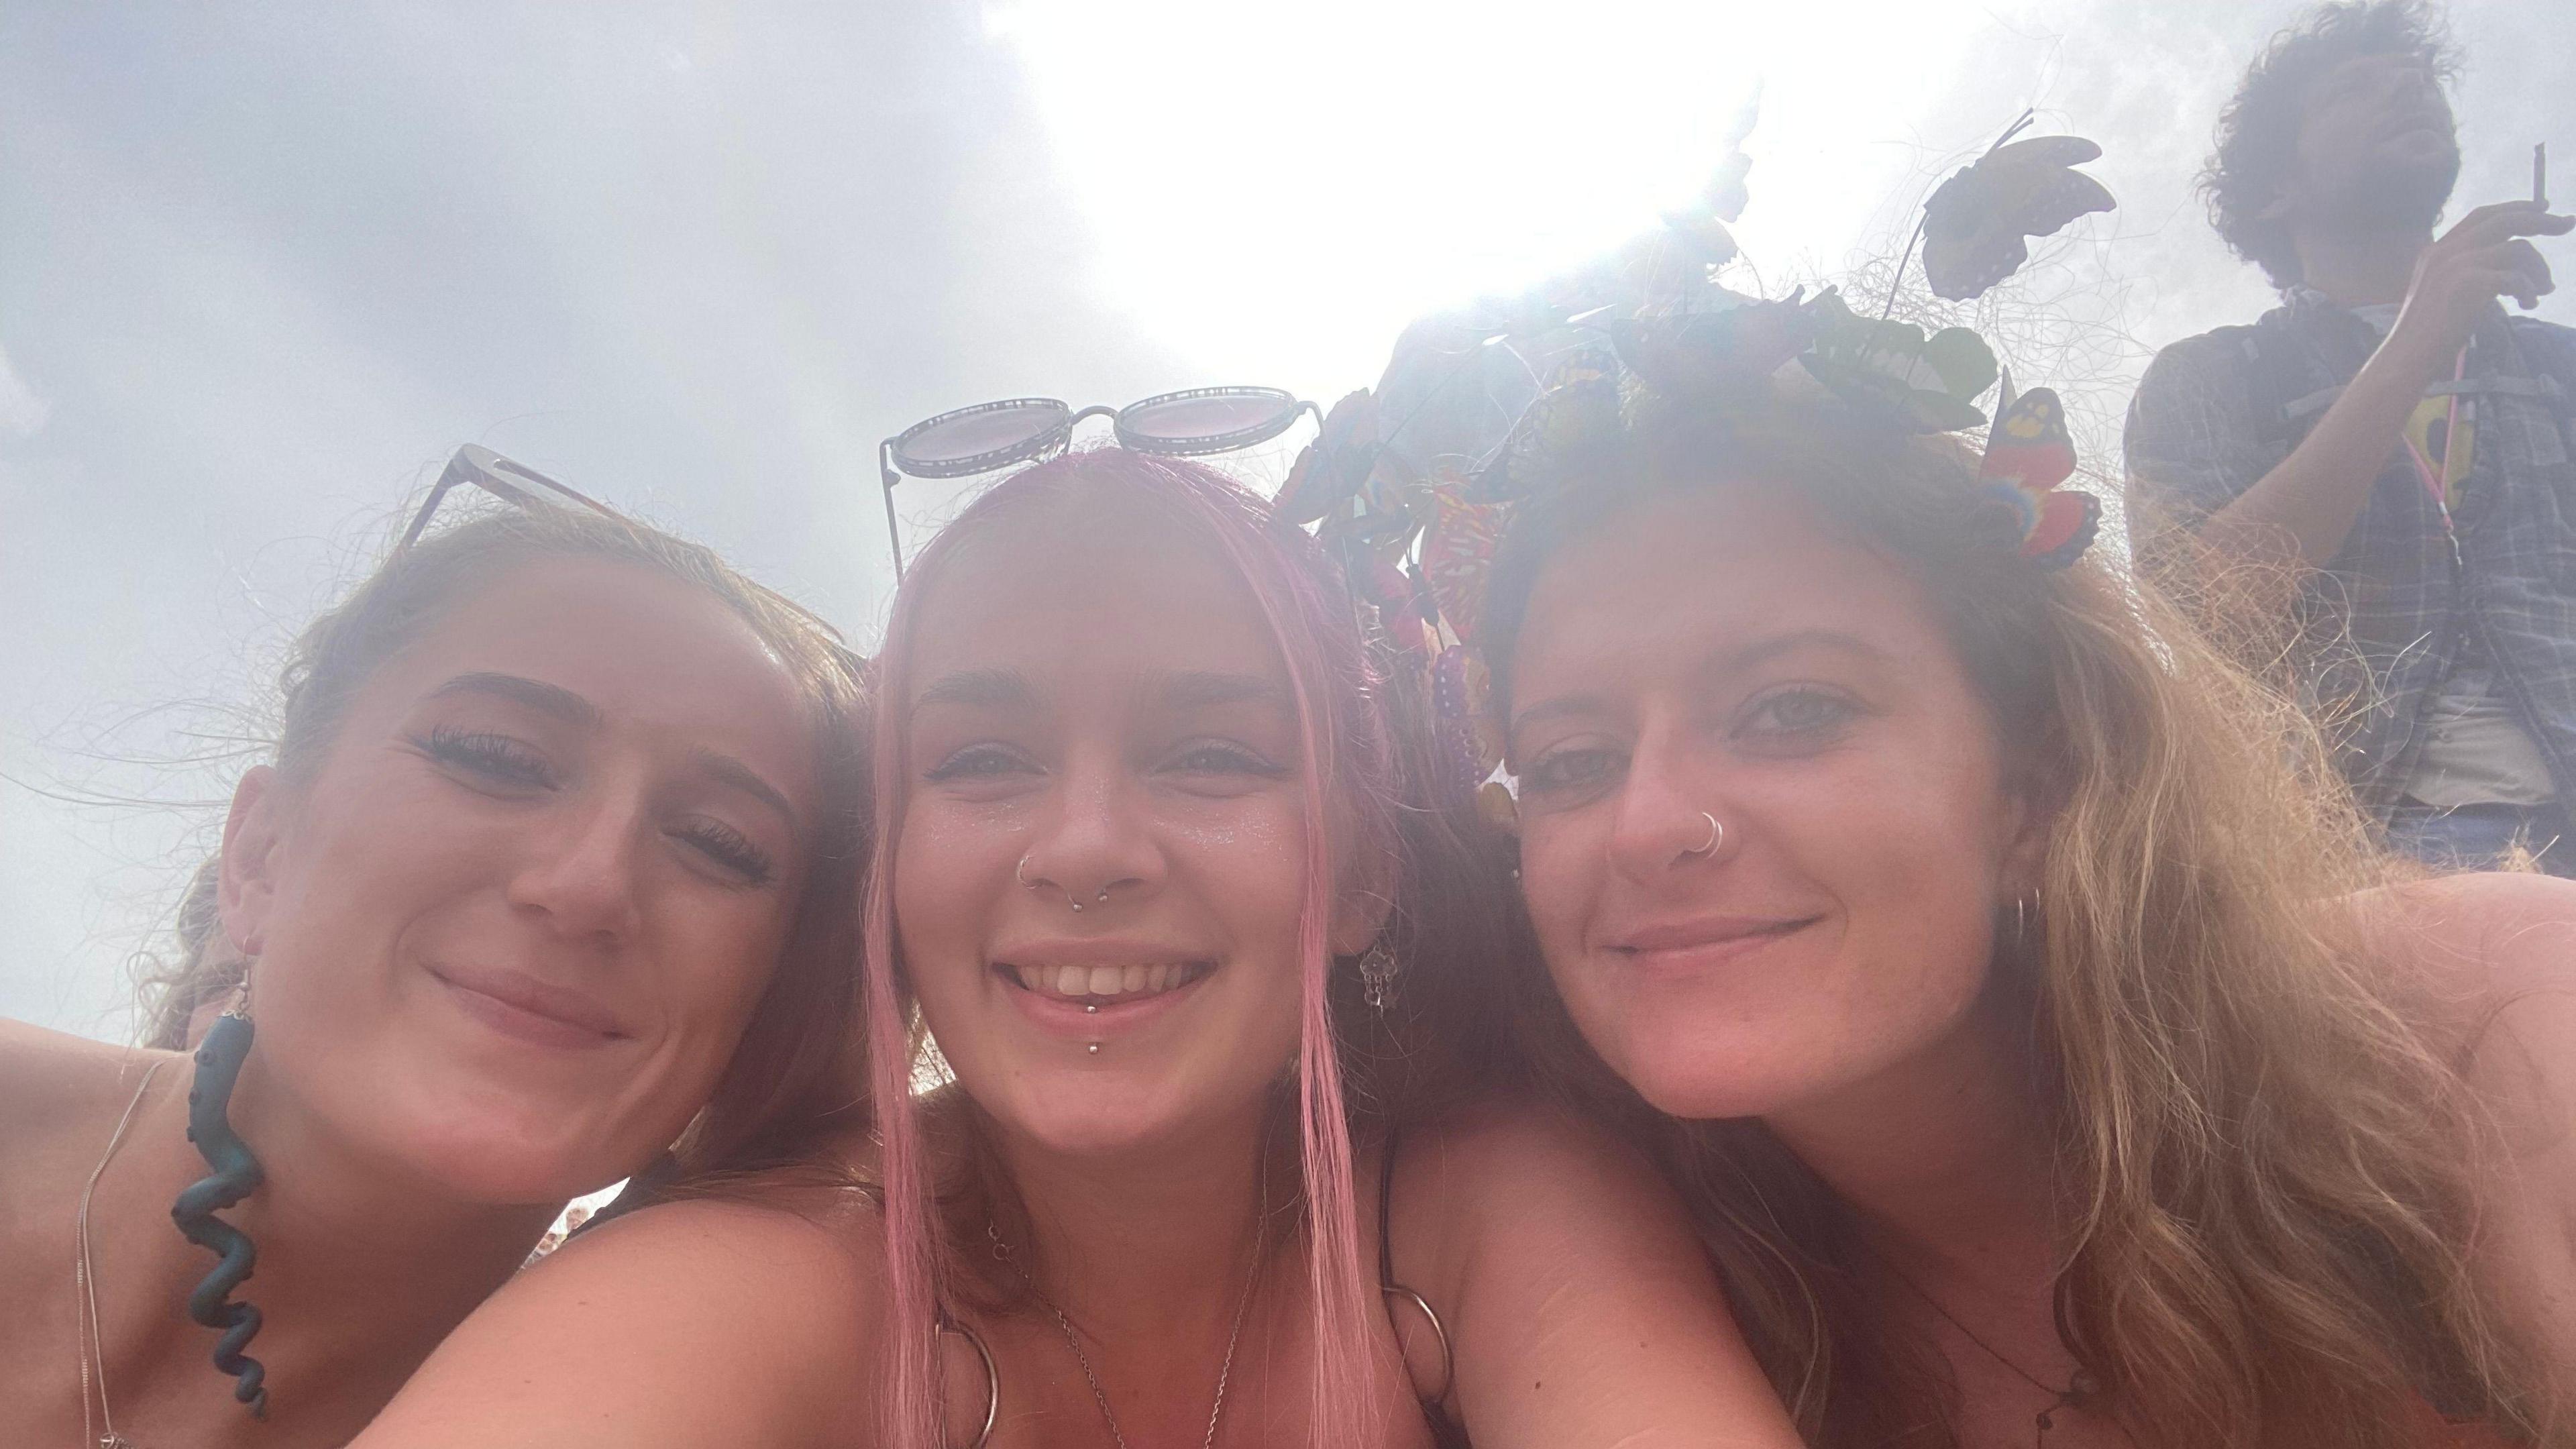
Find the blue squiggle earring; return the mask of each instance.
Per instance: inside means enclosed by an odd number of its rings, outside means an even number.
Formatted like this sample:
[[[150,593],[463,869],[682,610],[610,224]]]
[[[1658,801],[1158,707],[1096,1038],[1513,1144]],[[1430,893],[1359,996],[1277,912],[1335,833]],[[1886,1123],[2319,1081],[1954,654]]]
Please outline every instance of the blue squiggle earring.
[[[171,1209],[174,1222],[186,1239],[219,1255],[221,1262],[189,1293],[188,1311],[196,1323],[223,1331],[211,1356],[216,1370],[235,1377],[235,1398],[264,1420],[267,1396],[264,1365],[242,1352],[263,1324],[260,1309],[247,1302],[229,1302],[229,1294],[251,1276],[257,1252],[250,1237],[213,1214],[234,1206],[260,1186],[264,1172],[253,1152],[234,1132],[228,1118],[229,1102],[255,1035],[247,974],[230,1005],[211,1027],[195,1054],[196,1069],[189,1097],[189,1136],[213,1171],[181,1192]]]

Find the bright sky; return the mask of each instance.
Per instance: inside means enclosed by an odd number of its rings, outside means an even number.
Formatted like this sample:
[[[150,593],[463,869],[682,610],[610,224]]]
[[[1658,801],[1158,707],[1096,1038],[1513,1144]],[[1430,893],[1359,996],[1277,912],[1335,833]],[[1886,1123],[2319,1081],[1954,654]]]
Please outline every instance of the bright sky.
[[[124,970],[202,847],[203,831],[238,767],[162,768],[258,704],[284,638],[375,556],[386,520],[459,441],[476,440],[695,535],[867,637],[886,588],[875,441],[934,410],[1027,391],[1110,403],[1205,382],[1271,382],[1326,401],[1373,380],[1398,329],[1421,311],[1534,279],[1636,232],[1704,182],[1735,110],[1760,89],[1740,287],[1779,292],[1894,253],[1925,190],[2023,110],[2100,141],[2120,212],[2078,224],[1986,311],[2021,378],[2058,382],[2102,461],[2135,370],[2161,341],[2260,311],[2267,294],[2210,236],[2187,190],[2225,87],[2293,4],[2234,0],[1744,1],[1315,0],[1261,6],[1193,0],[1024,0],[841,7],[658,0],[618,6],[162,5],[0,7],[0,613],[0,1015],[121,1037]],[[2464,204],[2516,193],[2534,139],[2576,159],[2576,9],[2539,0],[2462,3]],[[57,797],[139,796],[141,809]]]

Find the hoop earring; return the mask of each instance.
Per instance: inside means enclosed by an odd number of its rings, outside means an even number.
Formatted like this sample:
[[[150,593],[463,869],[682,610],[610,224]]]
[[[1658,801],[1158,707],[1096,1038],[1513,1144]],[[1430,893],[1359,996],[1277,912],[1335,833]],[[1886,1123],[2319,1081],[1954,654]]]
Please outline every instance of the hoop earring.
[[[257,1255],[251,1238],[213,1214],[234,1206],[260,1187],[265,1176],[260,1162],[229,1123],[229,1102],[256,1035],[250,1011],[250,982],[247,970],[232,1002],[212,1026],[194,1056],[196,1068],[189,1096],[188,1136],[213,1171],[178,1194],[171,1211],[175,1225],[189,1241],[219,1255],[219,1264],[190,1292],[186,1306],[195,1323],[222,1331],[211,1357],[215,1369],[236,1379],[234,1395],[257,1419],[266,1417],[265,1365],[243,1353],[262,1325],[261,1311],[252,1303],[229,1301],[230,1293],[251,1276]]]
[[[2034,890],[2026,896],[2017,895],[2014,899],[2014,941],[2016,946],[2025,945],[2028,926],[2028,918],[2039,914],[2040,902],[2038,891]]]
[[[996,1360],[981,1337],[963,1322],[942,1310],[938,1316],[934,1333],[950,1333],[962,1338],[974,1349],[982,1364],[987,1380],[987,1407],[979,1433],[964,1449],[983,1449],[998,1422],[998,1401],[999,1377]]]
[[[1390,1000],[1400,962],[1382,933],[1361,957],[1359,965],[1365,1002],[1375,1011],[1383,1014]]]

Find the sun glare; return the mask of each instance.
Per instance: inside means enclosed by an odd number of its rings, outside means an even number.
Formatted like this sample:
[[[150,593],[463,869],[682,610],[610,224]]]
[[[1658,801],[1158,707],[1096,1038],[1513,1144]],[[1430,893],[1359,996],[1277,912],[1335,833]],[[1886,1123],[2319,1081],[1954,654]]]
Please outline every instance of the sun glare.
[[[1583,5],[1405,0],[1317,0],[1290,8],[1167,0],[993,1],[985,10],[988,33],[1013,45],[1059,153],[1055,161],[1093,224],[1096,284],[1146,335],[1219,374],[1326,392],[1370,381],[1402,321],[1436,306],[1526,284],[1653,225],[1659,211],[1690,199],[1723,155],[1729,121],[1758,93],[1753,205],[1738,233],[1764,267],[1837,266],[1918,159],[1909,120],[1949,83],[1965,15],[1986,19],[1986,7],[1841,1],[1804,6],[1599,0]]]

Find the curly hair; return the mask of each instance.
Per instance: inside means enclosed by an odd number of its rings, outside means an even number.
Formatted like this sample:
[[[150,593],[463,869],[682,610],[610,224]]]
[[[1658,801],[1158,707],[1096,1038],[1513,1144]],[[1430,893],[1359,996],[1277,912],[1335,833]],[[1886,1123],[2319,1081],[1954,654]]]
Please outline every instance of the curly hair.
[[[2214,152],[2197,182],[2215,229],[2237,255],[2261,267],[2275,286],[2285,290],[2303,280],[2297,255],[2284,223],[2263,214],[2279,197],[2297,163],[2297,143],[2308,90],[2319,77],[2345,61],[2361,56],[2396,55],[2416,60],[2447,84],[2456,72],[2456,58],[2440,17],[2421,0],[2341,0],[2318,7],[2295,25],[2276,34],[2251,66],[2219,118]]]
[[[1891,436],[1833,397],[1787,388],[1737,417],[1648,396],[1579,468],[1580,484],[1521,506],[1499,546],[1482,626],[1497,713],[1509,717],[1516,651],[1542,572],[1566,549],[1647,500],[1702,490],[1784,490],[1834,533],[1861,542],[1920,583],[2033,799],[2053,800],[2038,930],[1998,949],[1996,979],[2031,1034],[2068,1221],[2054,1297],[2061,1333],[2145,1449],[2409,1449],[2427,1405],[2537,1443],[2537,1375],[2469,1267],[2479,1209],[2472,1166],[2494,1130],[2454,1062],[2447,1030],[2421,1024],[2417,991],[2314,905],[2393,878],[2297,703],[2230,665],[2158,592],[2097,557],[2057,572],[2000,566],[1974,500],[1975,459],[1952,439]],[[1535,1031],[1526,1051],[1658,1155],[1699,1222],[1747,1341],[1812,1445],[1955,1446],[1951,1384],[1936,1352],[1881,1314],[1852,1208],[1760,1120],[1663,1120]],[[1562,1038],[1558,1012],[1530,1011],[1530,1021]]]

